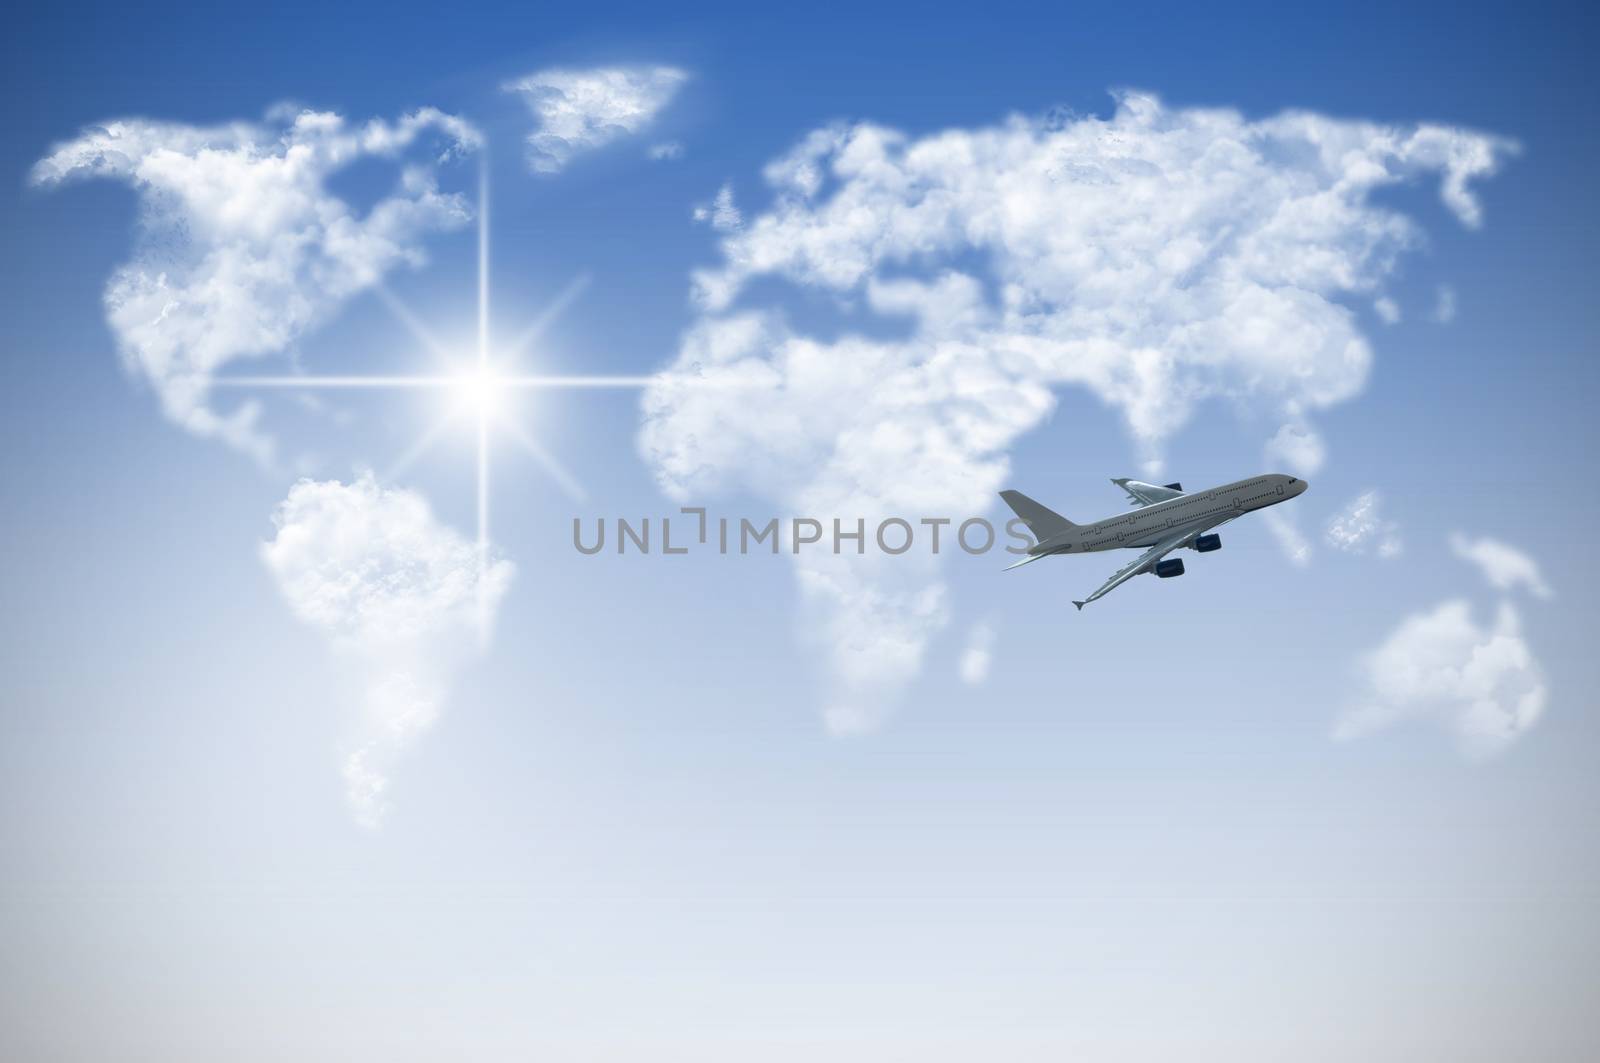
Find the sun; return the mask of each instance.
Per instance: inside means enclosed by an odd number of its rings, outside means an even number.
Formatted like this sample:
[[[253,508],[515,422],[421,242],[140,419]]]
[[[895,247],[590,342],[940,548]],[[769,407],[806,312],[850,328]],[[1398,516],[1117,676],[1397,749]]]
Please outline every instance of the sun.
[[[492,417],[501,412],[508,383],[492,370],[486,367],[475,367],[456,375],[452,386],[458,401],[465,409],[481,417]]]
[[[514,370],[520,358],[535,348],[543,331],[588,284],[588,276],[580,275],[538,315],[514,343],[498,346],[492,339],[489,315],[489,190],[486,170],[480,172],[478,207],[477,329],[475,351],[469,354],[458,348],[452,352],[439,342],[409,308],[380,283],[373,289],[382,302],[441,364],[442,372],[418,374],[218,376],[209,381],[215,387],[306,389],[435,389],[453,392],[453,407],[396,461],[385,477],[394,480],[467,414],[476,422],[477,549],[480,578],[487,567],[489,552],[489,488],[491,437],[504,437],[520,445],[543,468],[569,497],[582,502],[587,496],[582,484],[505,410],[511,392],[530,390],[644,389],[653,382],[650,376],[530,373]],[[480,631],[486,636],[488,611],[481,590],[486,584],[480,579]],[[495,366],[513,370],[502,374]]]

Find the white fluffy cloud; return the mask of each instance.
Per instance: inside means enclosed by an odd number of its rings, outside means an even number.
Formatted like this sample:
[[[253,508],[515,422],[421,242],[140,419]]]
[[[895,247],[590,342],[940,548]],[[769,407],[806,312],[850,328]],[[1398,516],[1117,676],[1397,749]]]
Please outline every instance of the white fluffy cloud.
[[[1325,537],[1328,544],[1338,550],[1359,554],[1375,551],[1380,558],[1394,558],[1402,552],[1403,544],[1396,524],[1383,518],[1381,511],[1381,497],[1377,491],[1368,491],[1355,498],[1329,522]]]
[[[521,96],[538,124],[527,140],[527,159],[532,172],[552,175],[564,169],[575,156],[644,130],[689,77],[684,71],[667,66],[630,66],[586,69],[552,69],[536,72],[506,84],[505,90]],[[652,157],[676,158],[676,152]]]
[[[1326,459],[1326,448],[1320,436],[1307,424],[1298,421],[1284,424],[1266,445],[1265,451],[1269,462],[1283,462],[1293,471],[1305,477],[1311,476],[1320,469]]]
[[[1057,387],[1076,384],[1118,411],[1151,471],[1159,467],[1163,443],[1209,397],[1276,414],[1311,441],[1310,414],[1360,392],[1372,357],[1347,297],[1373,298],[1398,257],[1419,235],[1412,221],[1369,198],[1380,187],[1431,172],[1441,175],[1444,201],[1465,225],[1480,221],[1470,182],[1493,172],[1505,141],[1440,126],[1395,127],[1295,112],[1255,121],[1229,110],[1171,110],[1147,95],[1124,94],[1110,119],[1026,120],[914,138],[870,123],[817,130],[766,169],[774,203],[723,240],[724,263],[694,276],[702,316],[687,332],[676,360],[646,395],[640,445],[665,490],[677,497],[739,487],[815,515],[958,514],[983,510],[1004,483],[1009,446],[1051,412]],[[862,613],[831,621],[846,639],[884,619],[893,633],[878,674],[860,660],[848,676],[834,668],[835,704],[881,696],[944,620],[942,608],[882,608],[886,600],[938,601],[941,588],[900,586],[886,599],[878,570],[856,564],[821,581],[800,562],[804,594]],[[740,301],[751,281],[769,276],[829,294],[847,317],[844,330],[806,333],[779,296]],[[1320,461],[1320,443],[1290,448],[1302,465]],[[686,387],[704,379],[733,387]]]
[[[947,595],[927,560],[909,555],[897,558],[809,553],[796,558],[796,573],[802,597],[801,626],[803,636],[823,657],[835,685],[822,711],[824,724],[833,734],[854,734],[873,731],[885,720],[901,689],[921,672],[929,635],[946,625],[949,615]],[[866,526],[875,527],[876,518],[869,518]]]
[[[1554,593],[1544,580],[1536,562],[1525,553],[1507,544],[1487,537],[1472,540],[1458,533],[1451,536],[1450,545],[1457,556],[1478,566],[1487,581],[1498,590],[1509,591],[1522,587],[1540,598],[1549,598]]]
[[[211,407],[211,374],[231,361],[280,352],[349,298],[401,264],[419,265],[424,234],[463,225],[471,214],[459,196],[440,193],[433,174],[436,162],[479,145],[479,135],[462,120],[433,109],[422,109],[391,123],[375,120],[354,128],[336,114],[278,109],[264,122],[200,127],[130,118],[87,130],[75,140],[59,145],[32,169],[33,183],[49,185],[84,177],[107,177],[127,182],[140,192],[141,221],[133,259],[115,271],[104,294],[108,318],[128,368],[151,382],[169,418],[198,434],[222,439],[267,461],[272,442],[258,427],[259,407],[248,401],[223,414]],[[362,214],[326,189],[327,177],[362,157],[399,158],[426,137],[433,143],[430,160],[404,166],[396,189]]]
[[[355,670],[364,690],[357,731],[343,768],[353,814],[363,825],[376,826],[387,808],[388,773],[396,757],[436,719],[454,669],[477,648],[515,571],[510,561],[490,559],[481,564],[476,545],[436,519],[423,497],[413,491],[380,487],[369,474],[352,483],[299,481],[274,513],[275,537],[262,546],[261,555],[296,617],[324,633]]]
[[[1310,542],[1302,532],[1295,519],[1274,509],[1269,509],[1263,513],[1263,522],[1286,558],[1298,567],[1308,566],[1312,556],[1312,547]]]
[[[1454,320],[1457,312],[1456,294],[1453,288],[1448,285],[1440,284],[1437,289],[1434,316],[1435,321],[1441,324],[1447,324]]]
[[[1382,645],[1362,659],[1360,667],[1367,690],[1337,721],[1334,734],[1341,740],[1355,739],[1405,722],[1430,720],[1453,734],[1465,756],[1478,759],[1499,752],[1534,725],[1543,711],[1547,694],[1539,666],[1522,635],[1518,615],[1509,603],[1502,603],[1492,626],[1479,626],[1466,601],[1454,600],[1404,620]]]
[[[959,675],[964,683],[973,686],[982,685],[987,679],[992,665],[996,631],[991,623],[980,621],[972,626],[968,633],[966,643],[959,661]]]
[[[712,203],[708,205],[702,204],[695,207],[692,215],[695,221],[707,223],[715,230],[721,232],[730,232],[742,227],[743,217],[734,200],[731,184],[724,184],[719,190]]]

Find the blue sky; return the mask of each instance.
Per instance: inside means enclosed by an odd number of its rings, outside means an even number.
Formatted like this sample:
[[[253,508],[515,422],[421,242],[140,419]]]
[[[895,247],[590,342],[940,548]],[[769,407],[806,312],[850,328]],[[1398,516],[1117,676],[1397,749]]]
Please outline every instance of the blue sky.
[[[3,281],[9,295],[0,743],[0,1047],[8,1058],[897,1058],[1501,1058],[1593,1055],[1597,893],[1593,619],[1586,456],[1595,452],[1592,13],[1574,9],[1353,9],[1286,16],[1271,7],[800,12],[533,9],[527,6],[210,13],[86,8],[19,14],[7,42]],[[746,364],[790,373],[783,351],[818,351],[815,384],[700,405],[656,388],[522,394],[507,411],[582,485],[579,501],[503,435],[493,447],[490,537],[505,569],[486,647],[473,635],[474,436],[451,430],[398,478],[383,475],[441,412],[434,394],[272,392],[261,399],[272,460],[178,423],[172,388],[139,357],[174,334],[120,326],[104,295],[127,262],[192,267],[215,215],[181,211],[151,228],[126,180],[37,181],[36,163],[113,118],[201,128],[255,122],[283,101],[362,125],[431,107],[470,123],[476,141],[437,165],[438,124],[398,154],[471,212],[488,167],[494,337],[515,336],[579,278],[588,282],[522,360],[524,371],[670,377],[711,357],[694,338],[741,314],[771,315]],[[579,556],[572,518],[655,517],[698,503],[733,518],[895,512],[922,502],[1002,518],[993,488],[1016,486],[1079,521],[1124,509],[1111,475],[1219,484],[1287,461],[1267,444],[1286,423],[1316,436],[1310,492],[1282,509],[1310,551],[1298,565],[1260,516],[1239,522],[1178,581],[1136,580],[1079,614],[1069,607],[1120,561],[1064,558],[1001,576],[1002,556],[807,569],[786,558]],[[649,115],[549,172],[530,172],[524,144],[537,119],[505,83],[542,72],[666,69],[684,76]],[[301,293],[324,309],[277,348],[218,372],[434,372],[430,354],[376,295],[331,269]],[[864,124],[973,153],[921,171],[926,187],[996,189],[1036,171],[986,151],[1016,114],[1023,145],[1071,155],[1063,177],[1013,202],[1044,221],[1008,230],[988,211],[1000,197],[950,195],[949,228],[874,228],[922,199],[895,191],[897,166],[849,170]],[[425,264],[385,263],[385,284],[464,365],[473,357],[477,243],[470,219],[389,230]],[[1398,177],[1250,257],[1229,241],[1329,174],[1276,119],[1304,111]],[[1138,347],[1207,329],[1193,357],[1132,398],[1066,379],[1090,363],[1084,338],[1111,337],[1113,376]],[[1373,147],[1424,122],[1501,145],[1466,185],[1481,222],[1440,194],[1446,163]],[[396,193],[394,160],[366,157],[307,183],[359,218]],[[1352,377],[1288,342],[1245,356],[1265,320],[1362,343],[1371,363]],[[954,275],[982,293],[959,323],[934,320],[958,298],[884,312],[883,286]],[[1259,150],[1257,181],[1185,215],[1234,170],[1209,160],[1217,112]],[[762,171],[835,122],[856,136],[819,154],[820,192],[788,193]],[[1212,239],[1176,287],[1113,282],[1191,237]],[[926,351],[961,344],[1002,381],[947,395]],[[1311,290],[1295,312],[1196,311],[1184,291],[1229,295]],[[893,440],[969,414],[999,441],[896,451]],[[1165,170],[1166,199],[1123,211],[1130,194],[1118,147]],[[399,599],[360,589],[364,562],[430,577]],[[1120,90],[1152,95],[1165,139],[1117,123]],[[362,749],[383,761],[383,801],[364,806],[350,768]],[[1411,228],[1386,254],[1360,255],[1367,224],[1404,216]],[[1488,746],[1457,740],[1476,710],[1521,721]],[[404,664],[423,718],[393,714],[386,678]],[[1349,284],[1312,277],[1323,251],[1354,254]],[[1045,308],[1021,323],[998,309],[1009,283]],[[863,202],[861,243],[827,211],[853,195]],[[694,220],[727,186],[740,225]],[[363,609],[303,594],[349,577]],[[706,302],[696,272],[734,285],[727,306]],[[1352,711],[1376,704],[1384,725],[1351,737]],[[1309,397],[1319,373],[1344,381],[1324,403]],[[292,496],[300,475],[334,488]]]

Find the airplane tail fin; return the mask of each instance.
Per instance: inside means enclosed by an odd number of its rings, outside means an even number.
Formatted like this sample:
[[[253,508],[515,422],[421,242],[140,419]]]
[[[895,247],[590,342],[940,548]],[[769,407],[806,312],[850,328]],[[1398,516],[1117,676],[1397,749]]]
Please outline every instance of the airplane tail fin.
[[[1006,503],[1027,526],[1039,543],[1066,532],[1075,527],[1072,522],[1018,491],[1007,490],[1000,492],[1000,496]]]

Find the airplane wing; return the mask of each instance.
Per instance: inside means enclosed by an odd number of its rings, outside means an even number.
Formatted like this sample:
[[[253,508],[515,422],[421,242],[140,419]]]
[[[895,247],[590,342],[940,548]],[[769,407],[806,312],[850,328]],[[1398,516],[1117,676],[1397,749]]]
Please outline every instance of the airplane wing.
[[[1139,507],[1151,505],[1183,496],[1184,492],[1175,486],[1158,486],[1127,478],[1113,478],[1111,482],[1123,488],[1130,497],[1132,504]]]
[[[1105,595],[1129,579],[1150,569],[1168,553],[1184,545],[1197,536],[1232,519],[1232,513],[1223,519],[1204,525],[1193,525],[1172,534],[1149,548],[1137,558],[1119,570],[1084,600],[1074,600],[1074,605],[1081,611],[1084,605]]]

